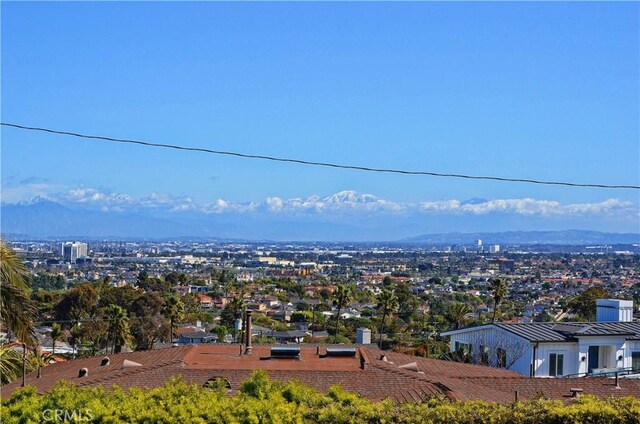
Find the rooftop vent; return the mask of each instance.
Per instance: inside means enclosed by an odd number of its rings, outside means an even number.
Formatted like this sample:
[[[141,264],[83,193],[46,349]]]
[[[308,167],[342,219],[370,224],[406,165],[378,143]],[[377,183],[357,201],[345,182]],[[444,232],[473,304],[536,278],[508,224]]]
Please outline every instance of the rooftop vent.
[[[583,390],[582,388],[571,388],[569,389],[572,394],[572,397],[579,397]]]
[[[380,357],[380,361],[381,360],[384,362],[391,364],[393,364],[393,362],[389,361],[388,357],[385,355],[381,355]]]
[[[86,368],[81,368],[79,371],[78,377],[81,378],[88,376],[88,369]]]
[[[110,363],[110,359],[108,357],[104,357],[101,361],[101,366],[108,366]]]
[[[132,361],[124,359],[122,367],[125,368],[142,366],[142,364]]]
[[[270,357],[264,359],[272,359],[270,358],[279,359],[300,359],[300,347],[281,347],[271,347]]]
[[[417,372],[419,372],[419,370],[418,366],[416,362],[412,362],[407,364],[397,366],[400,368],[409,370]]]
[[[327,348],[326,351],[325,355],[320,356],[322,357],[355,357],[356,355],[356,349],[354,348]]]

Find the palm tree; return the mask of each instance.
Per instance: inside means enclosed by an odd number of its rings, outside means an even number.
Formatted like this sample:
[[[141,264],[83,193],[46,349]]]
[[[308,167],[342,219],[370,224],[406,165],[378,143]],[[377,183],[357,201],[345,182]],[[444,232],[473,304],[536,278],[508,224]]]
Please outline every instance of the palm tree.
[[[0,241],[0,317],[19,340],[31,346],[36,346],[38,342],[35,331],[34,320],[36,313],[36,309],[31,300],[29,295],[30,287],[28,271],[13,249],[9,248],[5,243]]]
[[[336,319],[336,324],[335,335],[337,338],[339,331],[339,321],[341,309],[348,306],[352,302],[353,296],[353,286],[345,284],[339,284],[333,294],[333,299],[336,304],[338,308]]]
[[[23,365],[22,360],[22,355],[10,346],[0,346],[0,384],[4,385],[18,378],[22,373],[22,369]]]
[[[379,347],[382,348],[382,335],[386,318],[388,314],[391,314],[399,306],[397,298],[393,290],[383,289],[378,298],[377,307],[382,310],[382,314],[380,327],[379,334]]]
[[[492,324],[495,321],[497,309],[502,300],[506,297],[507,293],[507,287],[505,282],[498,278],[491,281],[491,286],[492,296],[494,300],[494,308],[492,320]]]
[[[236,340],[236,331],[235,321],[242,317],[242,313],[244,308],[244,303],[242,297],[238,296],[234,296],[225,306],[222,312],[221,317],[223,323],[229,326],[233,329],[233,339]]]
[[[129,323],[126,311],[121,307],[112,303],[107,309],[106,314],[109,323],[107,340],[111,340],[113,344],[112,353],[120,353],[123,345],[126,345],[132,338],[129,326]]]
[[[65,335],[61,328],[60,324],[56,323],[53,323],[52,326],[51,334],[50,334],[52,341],[52,355],[55,355],[55,347],[56,341],[61,340],[63,339]]]
[[[169,319],[170,323],[170,338],[171,344],[173,344],[174,322],[177,320],[181,319],[184,314],[184,305],[182,301],[176,296],[171,296],[166,299],[163,309],[163,314]]]
[[[464,320],[465,315],[472,311],[471,307],[467,303],[455,302],[450,308],[450,312],[456,323],[456,329],[460,328],[461,325]]]
[[[38,346],[31,352],[31,355],[28,360],[30,369],[37,368],[37,378],[41,378],[41,370],[48,365],[55,361],[53,354],[48,352],[44,351]]]

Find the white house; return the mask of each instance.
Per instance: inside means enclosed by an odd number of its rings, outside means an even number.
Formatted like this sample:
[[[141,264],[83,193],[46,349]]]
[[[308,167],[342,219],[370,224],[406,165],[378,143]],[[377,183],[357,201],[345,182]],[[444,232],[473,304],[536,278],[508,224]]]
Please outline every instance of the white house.
[[[633,306],[631,301],[605,299],[597,301],[597,321],[590,323],[556,323],[552,322],[536,323],[495,323],[445,332],[441,335],[450,337],[450,350],[461,352],[473,362],[512,370],[531,377],[558,377],[570,375],[577,376],[622,370],[637,370],[640,374],[640,322],[632,322],[632,314]]]

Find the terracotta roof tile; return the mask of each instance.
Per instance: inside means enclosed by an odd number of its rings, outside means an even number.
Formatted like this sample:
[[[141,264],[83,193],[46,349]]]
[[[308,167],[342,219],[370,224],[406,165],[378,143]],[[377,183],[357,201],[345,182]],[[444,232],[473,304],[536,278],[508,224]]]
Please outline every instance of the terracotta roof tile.
[[[125,388],[162,386],[173,376],[180,375],[186,382],[202,385],[211,378],[222,377],[229,381],[233,393],[237,391],[243,381],[250,377],[254,370],[265,369],[273,379],[285,382],[296,380],[324,392],[337,383],[347,390],[376,401],[388,398],[398,402],[418,402],[434,397],[447,398],[453,400],[482,400],[505,403],[514,401],[516,389],[521,400],[529,399],[541,395],[551,398],[569,400],[570,388],[581,388],[587,393],[602,397],[631,395],[640,397],[640,380],[620,379],[620,389],[615,388],[613,380],[604,378],[554,379],[529,379],[513,372],[493,368],[411,356],[399,353],[380,351],[372,347],[357,347],[355,357],[320,357],[316,346],[300,345],[301,359],[261,359],[269,357],[270,346],[254,346],[252,355],[240,355],[238,345],[196,345],[148,351],[110,355],[110,365],[101,366],[102,357],[87,358],[52,364],[42,370],[42,378],[37,379],[34,372],[27,376],[27,383],[36,387],[39,393],[46,393],[60,380],[68,380],[80,386],[119,386]],[[7,397],[20,386],[21,380],[2,387],[2,396]],[[412,362],[416,363],[418,371],[398,367]],[[125,360],[140,364],[140,366],[122,367]],[[81,368],[88,368],[87,377],[77,377]],[[387,362],[380,359],[381,353],[387,357]],[[324,347],[319,347],[319,353],[324,353]]]

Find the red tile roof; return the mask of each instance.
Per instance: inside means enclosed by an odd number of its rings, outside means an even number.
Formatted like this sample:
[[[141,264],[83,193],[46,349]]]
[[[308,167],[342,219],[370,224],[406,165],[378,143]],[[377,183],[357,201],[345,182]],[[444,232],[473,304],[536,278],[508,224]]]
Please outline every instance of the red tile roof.
[[[270,346],[254,346],[252,355],[241,355],[238,345],[195,345],[156,350],[109,355],[110,365],[101,366],[102,357],[84,358],[50,365],[42,370],[42,378],[37,379],[34,372],[27,376],[27,384],[35,386],[39,393],[46,393],[60,380],[67,380],[81,386],[154,387],[164,385],[172,376],[179,375],[187,382],[202,385],[211,378],[220,377],[227,379],[231,385],[232,393],[239,389],[241,382],[249,378],[254,370],[264,368],[273,379],[284,381],[296,380],[322,391],[338,384],[351,391],[373,400],[389,398],[399,402],[411,402],[425,400],[434,396],[454,400],[482,400],[507,403],[513,401],[517,389],[520,399],[528,399],[542,394],[548,398],[568,399],[570,388],[576,387],[596,396],[625,395],[640,396],[640,380],[620,380],[621,389],[615,389],[611,379],[530,379],[513,372],[487,367],[411,356],[399,353],[381,351],[373,347],[357,347],[355,357],[319,357],[316,346],[302,345],[300,359],[262,359],[269,357]],[[21,385],[21,380],[2,387],[2,396],[6,398]],[[418,371],[398,367],[415,362]],[[78,377],[80,368],[88,368],[87,377]],[[123,367],[125,359],[141,366]],[[319,347],[319,353],[323,354],[326,347]],[[380,358],[386,355],[386,361]]]

